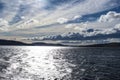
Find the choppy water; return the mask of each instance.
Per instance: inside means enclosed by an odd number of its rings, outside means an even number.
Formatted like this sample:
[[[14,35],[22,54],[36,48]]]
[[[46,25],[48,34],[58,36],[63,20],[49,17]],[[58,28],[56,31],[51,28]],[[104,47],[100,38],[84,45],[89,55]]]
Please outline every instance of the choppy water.
[[[75,48],[63,47],[43,47],[45,46],[39,47],[36,46],[32,47],[20,47],[16,46],[12,47],[8,46],[1,46],[0,49],[0,80],[120,80],[120,48],[81,48],[73,47]]]

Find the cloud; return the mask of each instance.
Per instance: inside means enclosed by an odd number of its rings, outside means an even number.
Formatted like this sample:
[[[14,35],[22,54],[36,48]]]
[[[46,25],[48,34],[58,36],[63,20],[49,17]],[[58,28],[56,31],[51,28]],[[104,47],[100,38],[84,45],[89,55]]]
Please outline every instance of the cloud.
[[[57,19],[57,23],[62,24],[68,23],[68,22],[77,20],[83,17],[81,15],[77,15],[71,18],[61,18]]]
[[[56,35],[45,37],[44,36],[43,40],[93,40],[100,39],[115,38],[120,38],[119,34],[120,36],[120,24],[118,24],[116,25],[112,28],[102,30],[91,28],[83,28],[85,29],[80,31],[82,32],[71,32],[62,34]]]
[[[30,19],[26,21],[25,21],[16,27],[19,29],[24,29],[32,27],[33,24],[35,26],[38,22],[39,24],[39,21],[34,19]],[[24,18],[24,17],[23,16],[23,18]]]
[[[101,22],[111,22],[115,20],[120,20],[120,13],[118,13],[114,11],[112,11],[108,12],[106,15],[102,15],[98,21]]]
[[[2,6],[0,5],[1,9],[0,7],[1,14],[0,12],[0,18],[2,18],[0,21],[0,29],[1,35],[5,34],[9,35],[14,36],[14,34],[18,35],[22,37],[26,36],[28,37],[32,35],[33,36],[46,36],[41,39],[60,40],[58,39],[65,40],[80,40],[93,39],[104,38],[117,37],[117,34],[118,36],[120,30],[119,25],[120,21],[119,17],[120,13],[119,13],[112,11],[111,11],[106,14],[101,16],[98,21],[84,22],[77,21],[78,20],[80,20],[86,15],[90,15],[98,13],[98,14],[102,14],[102,13],[110,10],[111,9],[119,6],[119,0],[73,0],[11,0],[1,0],[0,3]],[[2,34],[3,31],[7,31],[12,34],[5,33]],[[88,21],[88,18],[85,18],[85,21]],[[118,1],[117,3],[114,1]],[[77,22],[76,24],[75,22],[76,20]],[[97,18],[96,15],[95,18]],[[57,35],[52,35],[55,34]]]
[[[18,22],[16,21],[23,21],[21,20],[23,19],[17,20],[23,16],[27,19],[29,19],[34,17],[38,14],[36,13],[40,13],[47,3],[46,0],[11,0],[13,1],[7,0],[1,0],[0,3],[5,5],[1,6],[3,7],[2,10],[1,14],[0,12],[0,17],[8,21],[9,22],[11,22],[15,24]]]
[[[120,24],[116,24],[114,28],[116,30],[120,30]]]
[[[9,27],[9,23],[5,20],[1,18],[0,19],[0,30],[3,31],[7,31]]]
[[[117,4],[113,6],[108,5],[110,6],[107,5],[110,4],[111,4],[111,0],[100,0],[102,1],[96,0],[84,0],[84,1],[73,4],[68,3],[64,4],[64,3],[60,5],[62,6],[56,6],[56,9],[52,11],[49,15],[50,16],[46,16],[45,19],[41,20],[44,22],[49,23],[54,23],[60,18],[64,18],[69,20],[73,19],[73,17],[77,16],[75,15],[80,16],[90,14],[91,14],[99,12],[110,9],[116,6],[119,6]]]
[[[117,24],[119,24],[120,22],[120,15],[119,17],[120,13],[118,13],[114,11],[108,11],[105,15],[101,15],[98,19],[99,20],[93,21],[79,22],[75,23],[75,22],[70,23],[70,22],[65,25],[66,30],[67,29],[71,29],[76,31],[80,31],[80,32],[86,28],[89,29],[90,28],[103,30],[101,29],[107,29],[111,28]]]
[[[61,18],[57,19],[57,21],[60,25],[61,24],[68,22],[68,19],[64,18]]]
[[[88,23],[89,22],[84,22],[86,23],[82,22],[77,24],[71,24],[73,23],[69,24],[68,24],[64,27],[67,29],[72,29],[72,30],[81,32],[85,31],[91,27],[87,27],[89,26]]]
[[[1,18],[5,19],[7,21],[11,24],[10,26],[18,27],[14,25],[16,25],[22,23],[27,20],[35,18],[33,19],[40,21],[37,25],[42,26],[58,23],[62,24],[66,23],[70,20],[73,20],[79,18],[83,15],[91,14],[106,10],[118,6],[118,4],[113,4],[112,0],[100,0],[102,1],[96,0],[64,0],[51,0],[53,1],[45,0],[17,0],[12,0],[12,2],[9,0],[1,0],[1,4],[2,3],[4,4],[2,10],[2,12],[0,14]],[[32,27],[36,27],[35,24],[31,24]],[[53,3],[54,5],[54,10],[53,8],[51,9],[48,7],[53,7]],[[25,17],[24,19],[22,18],[23,16]],[[112,3],[112,7],[111,5]]]
[[[76,25],[72,24],[68,24],[64,27],[68,29],[71,28],[72,28]]]
[[[81,15],[78,15],[74,16],[73,20],[75,20],[82,17]]]

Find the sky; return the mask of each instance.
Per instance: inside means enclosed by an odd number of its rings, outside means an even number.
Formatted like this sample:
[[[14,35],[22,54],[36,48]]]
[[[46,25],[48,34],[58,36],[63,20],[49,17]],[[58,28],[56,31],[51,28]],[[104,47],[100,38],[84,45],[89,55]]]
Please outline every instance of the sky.
[[[112,40],[113,42],[118,41],[119,41],[120,37],[120,0],[0,0],[0,38],[3,39],[27,39],[35,41],[36,39],[39,40],[64,40],[69,42],[74,40],[86,42],[87,41],[95,42],[97,43],[106,41],[109,42]]]

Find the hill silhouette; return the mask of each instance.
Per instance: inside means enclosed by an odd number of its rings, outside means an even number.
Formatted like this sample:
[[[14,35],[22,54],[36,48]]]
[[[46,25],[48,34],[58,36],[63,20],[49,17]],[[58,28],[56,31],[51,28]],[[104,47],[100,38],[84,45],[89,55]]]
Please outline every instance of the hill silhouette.
[[[71,45],[67,45],[59,44],[45,43],[41,42],[33,43],[29,44],[18,41],[8,40],[2,40],[1,38],[0,43],[0,45],[7,45],[5,46],[9,45],[22,46],[69,46]],[[120,43],[117,43],[113,42],[115,43],[110,43],[100,44],[86,45],[80,45],[78,46],[74,45],[70,47],[120,47]]]

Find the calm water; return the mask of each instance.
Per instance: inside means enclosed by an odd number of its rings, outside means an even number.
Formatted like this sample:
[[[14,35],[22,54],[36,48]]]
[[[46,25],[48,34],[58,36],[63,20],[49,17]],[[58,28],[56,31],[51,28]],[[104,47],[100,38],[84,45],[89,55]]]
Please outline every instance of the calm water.
[[[81,48],[73,47],[75,48],[63,47],[36,47],[38,46],[30,47],[19,47],[1,46],[0,49],[0,80],[120,80],[120,48]]]

